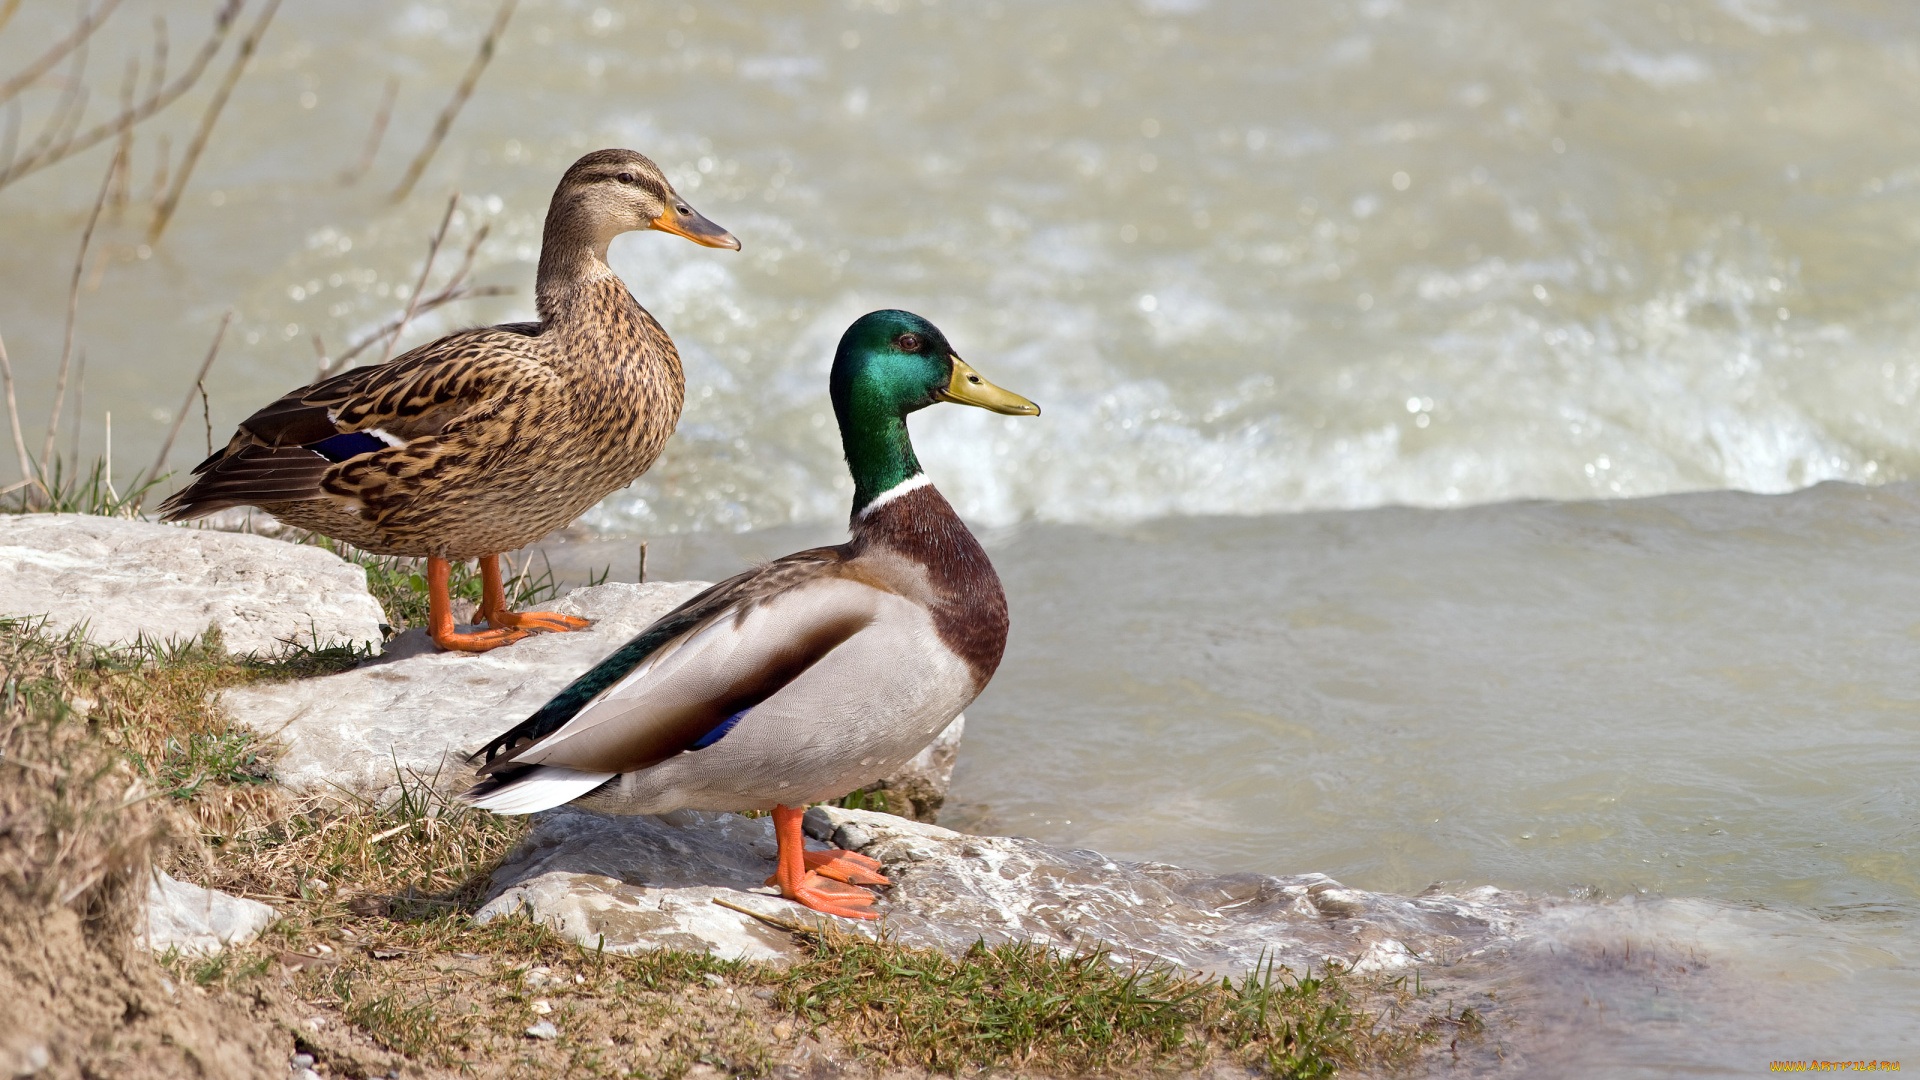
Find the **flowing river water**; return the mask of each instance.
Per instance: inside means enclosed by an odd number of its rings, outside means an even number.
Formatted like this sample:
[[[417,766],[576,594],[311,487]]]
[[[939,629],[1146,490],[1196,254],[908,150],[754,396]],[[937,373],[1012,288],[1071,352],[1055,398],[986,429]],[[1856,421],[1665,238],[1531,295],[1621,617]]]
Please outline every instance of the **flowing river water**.
[[[435,283],[484,224],[474,280],[514,290],[419,317],[401,347],[462,324],[527,317],[544,204],[561,169],[582,151],[624,145],[656,157],[689,200],[744,241],[737,255],[650,233],[617,240],[612,263],[675,337],[688,364],[689,403],[677,437],[650,476],[601,505],[556,548],[563,566],[632,576],[637,541],[650,540],[651,576],[714,576],[837,533],[849,495],[823,387],[834,340],[853,316],[886,305],[927,314],[985,375],[1044,404],[1037,421],[935,408],[914,421],[928,471],[985,538],[1008,585],[1016,628],[1005,665],[970,717],[951,821],[1219,870],[1319,871],[1377,891],[1484,885],[1568,900],[1541,926],[1548,953],[1638,957],[1669,974],[1596,960],[1519,987],[1542,1076],[1750,1075],[1777,1059],[1920,1057],[1920,516],[1920,302],[1920,7],[1888,0],[1235,3],[1218,0],[633,4],[528,0],[412,197],[388,199],[494,15],[487,2],[287,4],[237,87],[162,239],[144,242],[162,134],[175,170],[218,73],[135,137],[127,202],[111,201],[95,239],[74,338],[87,359],[78,452],[100,454],[109,410],[120,482],[153,458],[224,311],[236,314],[207,390],[213,437],[315,368],[404,306],[450,190],[463,193]],[[0,190],[0,319],[35,449],[56,376],[74,249],[107,162],[105,147]],[[210,4],[128,0],[89,50],[96,117],[164,13],[177,69],[208,24]],[[29,2],[0,34],[0,79],[67,30],[70,6]],[[370,171],[348,185],[391,77],[398,103]],[[27,145],[61,87],[58,71],[20,97]],[[171,461],[197,460],[208,438],[196,398]]]

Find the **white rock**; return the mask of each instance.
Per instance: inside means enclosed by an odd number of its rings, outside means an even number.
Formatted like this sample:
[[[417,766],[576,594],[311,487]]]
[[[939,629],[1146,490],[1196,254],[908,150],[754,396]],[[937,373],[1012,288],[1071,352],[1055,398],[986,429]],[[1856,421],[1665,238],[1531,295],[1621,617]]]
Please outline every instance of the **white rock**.
[[[535,711],[562,688],[660,616],[706,587],[702,582],[677,583],[614,583],[578,590],[543,609],[592,618],[595,624],[587,631],[536,634],[513,645],[477,654],[415,649],[413,632],[398,636],[386,654],[351,671],[327,677],[232,689],[223,694],[223,705],[236,721],[275,738],[284,748],[275,765],[277,779],[302,794],[385,799],[397,790],[397,775],[412,775],[444,787],[463,785],[471,773],[463,758]]]
[[[171,948],[185,954],[214,955],[229,945],[242,945],[251,941],[272,922],[276,912],[269,905],[179,881],[157,870],[149,885],[144,924],[138,940],[154,953],[163,953]]]
[[[1113,862],[1095,852],[1057,849],[1030,839],[972,836],[884,814],[815,806],[806,816],[808,837],[866,838],[862,853],[879,860],[893,883],[877,906],[887,931],[903,943],[960,952],[982,938],[989,944],[1026,940],[1072,950],[1105,946],[1118,962],[1167,963],[1214,974],[1247,972],[1267,959],[1300,970],[1332,960],[1374,971],[1445,959],[1513,940],[1532,902],[1506,894],[1395,896],[1348,889],[1326,876],[1211,875],[1164,864]],[[712,901],[717,898],[791,925],[824,918],[782,899],[766,884],[775,851],[769,819],[685,811],[657,817],[616,817],[565,808],[542,816],[527,840],[493,875],[494,894],[475,916],[480,922],[523,911],[587,948],[627,953],[663,948],[699,950],[730,958],[783,961],[798,955],[788,932]],[[829,920],[847,932],[873,934],[874,924]]]
[[[54,631],[85,624],[93,641],[112,642],[186,640],[217,628],[228,652],[273,654],[285,651],[290,640],[306,644],[379,643],[382,611],[367,589],[363,570],[320,548],[246,535],[86,515],[0,515],[0,614],[16,616],[46,615]]]

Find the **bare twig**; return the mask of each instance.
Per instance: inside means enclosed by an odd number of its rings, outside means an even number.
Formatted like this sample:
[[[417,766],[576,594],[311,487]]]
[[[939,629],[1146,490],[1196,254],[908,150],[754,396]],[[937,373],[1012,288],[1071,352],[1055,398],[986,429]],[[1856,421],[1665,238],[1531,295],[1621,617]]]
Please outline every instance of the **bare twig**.
[[[242,0],[227,0],[216,17],[213,30],[185,71],[170,83],[161,84],[166,62],[167,46],[163,22],[156,22],[155,66],[152,74],[155,81],[147,96],[130,111],[125,111],[81,133],[43,145],[37,143],[33,149],[18,158],[9,157],[5,166],[0,168],[0,188],[121,134],[124,130],[147,120],[186,93],[195,83],[221,47],[235,22]]]
[[[798,921],[756,911],[742,905],[717,897],[712,897],[712,903],[749,916],[755,919],[791,933],[818,935],[823,931],[820,926],[808,926]]]
[[[327,358],[317,333],[314,344],[320,359],[316,381],[344,369],[351,360],[373,345],[384,340],[383,360],[389,356],[407,324],[420,315],[450,303],[465,299],[510,294],[512,290],[501,286],[468,287],[464,284],[474,265],[478,249],[490,233],[490,224],[482,225],[469,240],[459,265],[438,292],[423,297],[425,286],[444,240],[460,197],[456,191],[450,198],[447,210],[435,234],[430,238],[427,259],[406,308],[401,314],[365,336],[337,357]]]
[[[83,346],[78,352],[76,379],[75,421],[70,437],[70,460],[78,466],[80,450],[80,441],[84,426],[84,398],[86,386],[86,351]]]
[[[192,404],[197,389],[202,387],[206,376],[218,352],[226,331],[235,313],[230,309],[224,315],[202,364],[177,413],[154,463],[142,479],[149,482],[157,478],[164,467],[174,441]],[[140,483],[135,483],[135,490],[139,489]]]
[[[18,460],[23,484],[34,482],[34,475],[24,442],[17,406],[13,375],[3,337],[0,337],[0,379],[4,379],[4,389],[12,437]]]
[[[117,211],[128,203],[131,193],[131,170],[133,127],[129,125],[120,131],[117,153],[120,163],[112,189],[111,202]],[[129,57],[121,93],[121,115],[132,112],[138,87],[139,67],[139,57]]]
[[[62,353],[54,401],[48,425],[41,461],[43,468],[51,461],[64,399],[75,334],[75,327],[81,285],[90,242],[102,210],[113,174],[120,164],[117,153],[103,179],[85,227],[76,259],[70,286]]]
[[[86,42],[119,5],[120,0],[105,0],[90,13],[83,14],[75,27],[74,31],[10,78],[0,83],[0,101],[9,100],[55,67],[67,56],[85,47]],[[9,18],[12,12],[10,8],[6,13]]]
[[[4,29],[21,4],[22,0],[4,0],[4,3],[0,3],[0,29]]]
[[[156,14],[154,18],[154,57],[150,78],[148,98],[156,98],[161,94],[169,55],[170,39],[164,15]],[[238,13],[230,2],[221,19],[216,21],[216,31],[231,25],[231,19],[227,13]]]
[[[402,201],[409,195],[444,139],[458,114],[473,91],[482,73],[492,58],[500,38],[504,32],[517,4],[517,0],[503,0],[494,20],[450,101],[437,118],[426,143],[413,160],[392,196],[394,202]]]
[[[442,221],[430,241],[428,253],[419,279],[409,298],[408,305],[383,349],[382,361],[391,356],[393,349],[408,323],[415,315],[439,249],[443,242],[460,198],[459,191],[451,193]]]
[[[316,381],[326,376],[330,366],[324,343],[321,334],[316,331],[311,334],[311,342],[316,354],[317,372]]]
[[[450,303],[472,298],[511,295],[513,291],[510,287],[491,285],[448,289],[427,298],[420,303],[414,313],[418,316]],[[322,378],[344,369],[350,361],[375,344],[393,335],[400,324],[400,316],[372,331],[339,356],[332,358],[327,369],[318,374]]]
[[[398,77],[390,77],[387,83],[363,152],[358,161],[339,176],[340,184],[349,186],[357,182],[370,169],[390,122],[400,84]]]
[[[84,110],[83,98],[87,94],[84,78],[88,51],[83,47],[73,52],[73,68],[52,111],[48,114],[40,134],[28,148],[24,156],[28,161],[44,154],[49,147],[61,144],[62,134],[78,124],[78,117]]]
[[[169,134],[162,132],[157,137],[155,172],[149,201],[157,208],[167,189],[171,156],[171,147]]]
[[[186,184],[220,114],[279,6],[281,0],[268,0],[239,47],[224,79],[210,100],[199,127],[184,154],[172,187],[156,212],[155,219],[148,232],[147,244],[155,243],[164,231],[177,206]]]
[[[17,99],[8,104],[7,126],[4,139],[0,143],[0,175],[10,170],[18,152],[18,142],[22,124],[22,112],[20,103]]]

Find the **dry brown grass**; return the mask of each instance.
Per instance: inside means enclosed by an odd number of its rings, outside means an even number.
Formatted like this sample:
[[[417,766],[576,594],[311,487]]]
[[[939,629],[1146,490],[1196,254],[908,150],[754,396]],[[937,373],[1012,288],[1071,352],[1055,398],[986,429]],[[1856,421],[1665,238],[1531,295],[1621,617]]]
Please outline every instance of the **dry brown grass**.
[[[126,756],[107,743],[91,708],[95,701],[73,689],[91,684],[98,653],[72,637],[51,637],[16,622],[0,620],[0,860],[0,1075],[159,1077],[185,1076],[253,1077],[281,1063],[269,1029],[243,1004],[184,994],[133,944],[149,867],[182,822]]]

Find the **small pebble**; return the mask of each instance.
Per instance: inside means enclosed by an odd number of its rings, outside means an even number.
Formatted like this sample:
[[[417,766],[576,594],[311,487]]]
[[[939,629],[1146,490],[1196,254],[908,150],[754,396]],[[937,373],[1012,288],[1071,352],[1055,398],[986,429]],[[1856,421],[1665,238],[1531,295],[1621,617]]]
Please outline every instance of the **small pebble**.
[[[303,1068],[296,1071],[292,1074],[292,1080],[323,1080],[320,1073],[311,1068]]]
[[[789,1038],[793,1032],[793,1026],[791,1022],[785,1021],[780,1021],[773,1026],[772,1032],[775,1038],[783,1041]]]
[[[291,1060],[294,1068],[298,1069],[309,1068],[314,1065],[316,1059],[310,1054],[302,1052],[294,1054]]]
[[[549,1015],[552,1011],[552,1007],[549,1001],[545,1000],[537,1000],[531,1003],[531,1010],[537,1015]]]
[[[552,1040],[557,1039],[559,1033],[557,1027],[550,1021],[543,1020],[525,1029],[529,1037],[542,1040]]]
[[[725,987],[727,983],[726,979],[722,976],[716,973],[709,972],[704,974],[703,978],[712,985],[718,987]]]

